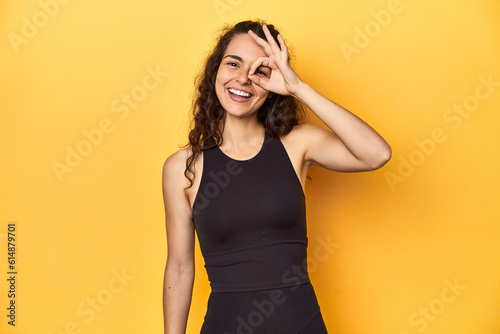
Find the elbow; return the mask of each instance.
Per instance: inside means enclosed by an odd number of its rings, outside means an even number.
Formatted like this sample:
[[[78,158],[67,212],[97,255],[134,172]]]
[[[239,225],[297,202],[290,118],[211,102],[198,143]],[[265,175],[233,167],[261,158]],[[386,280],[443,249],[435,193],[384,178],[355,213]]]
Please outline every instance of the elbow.
[[[195,269],[194,262],[174,263],[169,263],[167,260],[167,264],[165,268],[165,272],[168,273],[172,273],[173,275],[181,277],[185,277],[194,276]]]
[[[190,279],[194,277],[195,270],[194,259],[190,258],[184,259],[180,259],[169,257],[168,256],[167,261],[165,268],[165,276],[170,275],[175,278]]]
[[[381,168],[382,167],[391,159],[392,155],[392,151],[389,145],[386,145],[386,147],[378,151],[371,160],[369,166],[369,170],[376,170]]]

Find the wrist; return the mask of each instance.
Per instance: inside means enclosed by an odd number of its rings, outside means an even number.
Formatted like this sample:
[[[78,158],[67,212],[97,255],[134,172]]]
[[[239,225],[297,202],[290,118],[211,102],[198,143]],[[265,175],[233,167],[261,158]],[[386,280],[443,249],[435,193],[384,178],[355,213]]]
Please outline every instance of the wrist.
[[[300,81],[297,86],[297,88],[293,94],[290,94],[294,97],[300,101],[303,102],[304,97],[307,93],[307,90],[310,89],[310,86],[304,82],[302,81]]]

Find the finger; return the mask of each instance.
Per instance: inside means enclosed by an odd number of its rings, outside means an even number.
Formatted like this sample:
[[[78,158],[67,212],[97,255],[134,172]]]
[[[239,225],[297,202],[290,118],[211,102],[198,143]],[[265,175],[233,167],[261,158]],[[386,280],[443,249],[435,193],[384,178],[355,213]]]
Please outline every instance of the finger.
[[[251,30],[249,30],[248,33],[254,40],[254,41],[262,47],[268,56],[270,56],[272,53],[271,47],[270,47],[269,43],[256,34]]]
[[[282,54],[285,55],[288,60],[288,49],[284,40],[280,33],[278,36],[278,40],[280,44]]]
[[[255,74],[255,72],[259,67],[264,66],[269,67],[271,60],[267,57],[258,57],[251,65],[249,71],[248,78],[253,82],[259,86],[267,90],[268,90],[270,85],[269,81],[269,77],[265,77],[260,75]]]
[[[251,65],[249,71],[249,75],[254,75],[256,70],[260,67],[262,66],[269,67],[270,63],[271,63],[270,58],[266,57],[258,57]]]
[[[269,44],[270,44],[271,48],[272,51],[276,53],[280,53],[281,51],[278,45],[273,37],[270,32],[268,27],[264,23],[263,28],[263,30]]]
[[[269,79],[263,78],[257,75],[253,74],[254,75],[248,75],[248,78],[254,83],[262,88],[266,90],[269,90]]]

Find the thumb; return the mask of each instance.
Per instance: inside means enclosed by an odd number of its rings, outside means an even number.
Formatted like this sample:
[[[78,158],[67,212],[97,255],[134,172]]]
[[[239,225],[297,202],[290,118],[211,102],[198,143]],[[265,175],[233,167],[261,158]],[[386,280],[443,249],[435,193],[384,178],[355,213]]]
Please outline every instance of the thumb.
[[[254,83],[262,88],[267,89],[266,86],[269,84],[259,76],[254,74],[250,74],[252,75],[248,75],[248,78]]]

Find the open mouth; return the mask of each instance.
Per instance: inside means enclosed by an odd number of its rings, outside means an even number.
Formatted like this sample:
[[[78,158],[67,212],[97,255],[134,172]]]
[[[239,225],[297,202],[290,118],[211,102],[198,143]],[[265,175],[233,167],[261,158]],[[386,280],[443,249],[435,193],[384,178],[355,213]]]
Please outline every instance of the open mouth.
[[[228,88],[227,90],[229,94],[230,97],[234,100],[240,102],[244,102],[250,99],[253,95],[251,93],[233,88]]]

